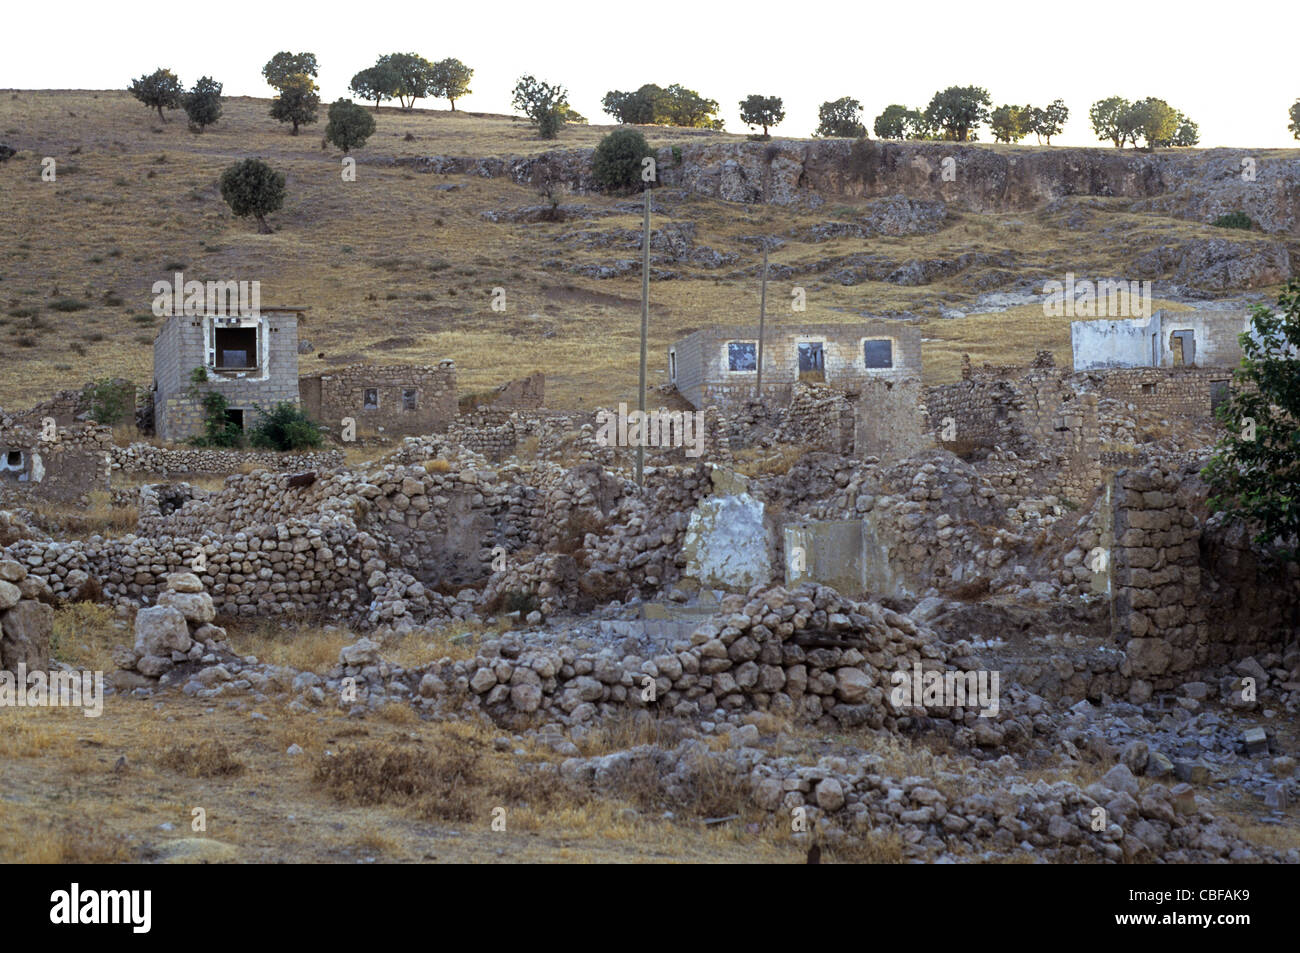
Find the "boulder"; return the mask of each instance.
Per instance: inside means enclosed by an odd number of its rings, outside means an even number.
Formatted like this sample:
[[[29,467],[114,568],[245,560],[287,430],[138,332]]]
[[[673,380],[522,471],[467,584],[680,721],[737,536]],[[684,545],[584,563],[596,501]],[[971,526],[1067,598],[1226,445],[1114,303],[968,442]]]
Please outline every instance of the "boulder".
[[[25,664],[27,671],[47,671],[50,666],[50,644],[53,628],[53,610],[49,605],[24,599],[0,615],[0,668],[16,673],[19,662]]]
[[[135,616],[135,649],[138,655],[169,656],[172,651],[187,652],[193,644],[184,614],[176,607],[159,605],[141,609]]]

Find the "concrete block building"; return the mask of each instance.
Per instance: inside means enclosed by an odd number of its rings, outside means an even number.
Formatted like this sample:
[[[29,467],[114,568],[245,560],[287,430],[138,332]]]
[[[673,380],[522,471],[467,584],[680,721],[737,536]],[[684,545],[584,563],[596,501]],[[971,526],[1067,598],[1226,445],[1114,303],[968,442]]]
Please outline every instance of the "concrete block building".
[[[194,369],[204,368],[209,382],[199,385],[199,391],[217,390],[228,399],[230,420],[245,429],[255,422],[257,405],[268,410],[279,402],[299,403],[298,362],[298,324],[306,308],[283,308],[264,308],[254,315],[175,315],[167,318],[154,343],[154,405],[156,434],[165,441],[182,441],[202,433],[204,421],[201,400],[189,395]]]
[[[763,398],[781,406],[790,403],[794,384],[800,381],[822,383],[847,392],[857,391],[869,382],[881,380],[899,381],[921,377],[921,338],[918,326],[896,321],[870,320],[855,324],[835,325],[768,326],[763,344]],[[756,325],[711,327],[682,338],[668,349],[669,378],[683,397],[697,409],[713,404],[721,407],[741,403],[755,396],[758,364],[758,330]]]
[[[1250,314],[1242,310],[1209,310],[1177,311],[1162,309],[1147,318],[1076,321],[1071,326],[1073,361],[1075,371],[1116,368],[1237,367],[1242,357],[1238,336],[1251,330]]]

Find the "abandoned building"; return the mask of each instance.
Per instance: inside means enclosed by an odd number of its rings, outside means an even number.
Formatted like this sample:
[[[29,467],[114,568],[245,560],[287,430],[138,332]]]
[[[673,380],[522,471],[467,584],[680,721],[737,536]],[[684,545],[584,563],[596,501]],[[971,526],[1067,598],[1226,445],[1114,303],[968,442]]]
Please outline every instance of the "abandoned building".
[[[214,315],[197,316],[175,315],[167,319],[154,342],[154,406],[156,434],[166,441],[181,441],[202,433],[205,417],[200,397],[192,390],[194,370],[202,367],[207,373],[207,383],[198,385],[199,391],[214,390],[227,397],[229,419],[242,429],[251,425],[258,406],[268,410],[280,402],[298,403],[298,324],[306,307],[264,308],[256,316]]]
[[[768,328],[762,343],[762,398],[781,406],[790,404],[795,382],[822,383],[844,392],[855,392],[874,380],[901,381],[921,376],[920,331],[916,326],[896,321],[873,320],[855,324]],[[669,378],[680,394],[694,407],[739,405],[756,395],[760,346],[757,326],[730,326],[704,328],[676,342],[668,351]]]
[[[455,363],[445,359],[436,366],[414,365],[384,366],[357,364],[302,378],[298,381],[302,407],[309,417],[331,428],[337,428],[343,419],[352,418],[360,429],[399,435],[422,435],[444,430],[458,412]]]
[[[112,443],[111,428],[91,424],[59,429],[53,418],[46,418],[47,426],[37,428],[27,425],[16,418],[5,415],[0,417],[0,487],[59,502],[74,502],[97,490],[108,491],[111,466],[108,451]]]
[[[1235,368],[1240,364],[1242,353],[1238,338],[1241,334],[1250,330],[1250,318],[1248,312],[1213,310],[1176,311],[1161,309],[1148,318],[1117,320],[1093,320],[1072,322],[1071,331],[1074,370],[1079,371],[1099,369],[1146,367],[1153,368],[1190,367]]]

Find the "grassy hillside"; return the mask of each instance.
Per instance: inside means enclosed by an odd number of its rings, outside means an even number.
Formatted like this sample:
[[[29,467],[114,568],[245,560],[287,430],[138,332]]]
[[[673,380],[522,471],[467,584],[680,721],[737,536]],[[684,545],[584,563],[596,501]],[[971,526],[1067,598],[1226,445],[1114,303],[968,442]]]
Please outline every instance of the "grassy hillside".
[[[378,112],[376,135],[358,152],[358,181],[343,183],[338,150],[321,148],[323,121],[295,136],[267,116],[268,100],[227,99],[221,121],[202,135],[190,133],[179,110],[165,124],[124,92],[0,92],[0,140],[20,150],[0,171],[6,240],[0,250],[0,317],[5,341],[0,406],[16,410],[90,378],[120,374],[145,386],[152,378],[152,283],[182,269],[188,279],[261,280],[262,302],[310,305],[302,335],[313,347],[301,360],[302,374],[361,359],[382,362],[457,361],[464,393],[538,370],[546,372],[548,405],[573,408],[635,395],[640,282],[638,269],[606,280],[572,274],[571,267],[639,257],[636,248],[601,245],[600,234],[640,227],[640,215],[621,198],[583,195],[567,199],[592,211],[566,222],[525,224],[488,222],[482,213],[539,204],[536,191],[498,179],[420,174],[391,160],[426,155],[514,155],[594,145],[610,126],[568,127],[556,143],[539,140],[527,122],[509,117],[427,110]],[[971,304],[980,292],[1043,276],[1120,274],[1132,253],[1180,238],[1224,232],[1184,221],[1129,214],[1120,200],[1079,199],[1096,227],[1067,229],[1062,211],[1007,215],[954,214],[945,229],[928,235],[802,242],[791,233],[855,215],[854,203],[830,202],[818,209],[755,208],[681,194],[663,197],[668,220],[695,223],[695,243],[738,258],[722,267],[672,266],[681,277],[652,284],[651,382],[666,381],[666,345],[687,332],[713,323],[757,320],[755,234],[786,236],[771,264],[793,266],[854,253],[899,260],[950,258],[968,252],[1009,253],[1005,263],[966,271],[921,287],[872,281],[847,287],[817,275],[770,285],[769,314],[773,322],[852,322],[862,314],[906,310],[925,317],[925,374],[932,383],[955,379],[964,350],[977,362],[1026,362],[1042,347],[1069,359],[1069,320],[1044,318],[1039,306],[949,320],[942,310]],[[232,160],[260,155],[287,175],[288,197],[270,236],[233,217],[219,196],[218,176]],[[743,136],[655,128],[646,134],[655,146]],[[788,307],[793,283],[807,288],[807,312],[795,315]],[[57,182],[40,180],[43,156],[56,159]],[[506,288],[507,312],[490,309],[494,287]]]

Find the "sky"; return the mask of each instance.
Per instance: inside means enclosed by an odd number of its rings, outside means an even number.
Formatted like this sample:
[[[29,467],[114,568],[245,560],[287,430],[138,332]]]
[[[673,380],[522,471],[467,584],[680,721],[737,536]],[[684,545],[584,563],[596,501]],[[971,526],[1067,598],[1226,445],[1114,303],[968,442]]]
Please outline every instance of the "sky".
[[[1225,4],[1130,0],[1061,5],[1039,2],[827,2],[671,3],[625,0],[544,4],[511,0],[443,5],[419,3],[382,8],[335,0],[300,5],[238,0],[203,5],[64,0],[57,7],[15,1],[3,12],[0,89],[125,89],[132,78],[167,66],[188,86],[203,74],[223,82],[226,95],[272,96],[260,68],[278,50],[315,52],[323,102],[346,96],[350,77],[386,52],[413,52],[435,61],[452,55],[475,69],[470,95],[457,104],[468,111],[510,113],[511,88],[522,73],[567,86],[571,105],[593,122],[610,123],[599,104],[607,90],[679,83],[719,102],[728,131],[744,133],[737,103],[751,92],[783,97],[787,117],[773,134],[806,137],[816,128],[819,103],[848,95],[862,102],[866,126],[891,102],[923,108],[935,91],[953,85],[985,87],[996,104],[1044,104],[1061,97],[1072,112],[1057,145],[1099,145],[1086,117],[1090,104],[1106,96],[1161,97],[1199,123],[1202,147],[1300,147],[1287,128],[1289,107],[1300,98],[1294,50],[1300,7],[1294,0]],[[446,100],[421,100],[416,106],[446,109]]]

